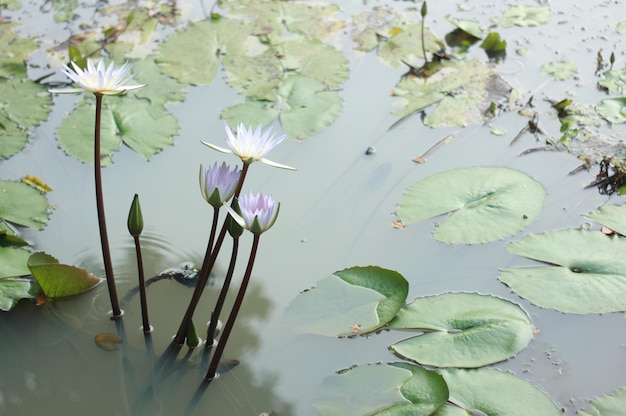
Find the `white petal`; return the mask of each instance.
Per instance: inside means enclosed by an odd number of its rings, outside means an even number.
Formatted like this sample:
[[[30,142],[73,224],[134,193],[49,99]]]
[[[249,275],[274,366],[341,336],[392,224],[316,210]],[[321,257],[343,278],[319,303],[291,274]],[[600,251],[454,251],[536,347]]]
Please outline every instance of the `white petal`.
[[[202,141],[201,143],[207,146],[212,149],[223,153],[234,154],[232,150],[223,148],[218,146],[216,146],[207,142]]]
[[[269,160],[264,158],[260,158],[262,159],[258,159],[257,161],[274,167],[289,170],[296,170],[298,169],[289,166],[280,164]]]

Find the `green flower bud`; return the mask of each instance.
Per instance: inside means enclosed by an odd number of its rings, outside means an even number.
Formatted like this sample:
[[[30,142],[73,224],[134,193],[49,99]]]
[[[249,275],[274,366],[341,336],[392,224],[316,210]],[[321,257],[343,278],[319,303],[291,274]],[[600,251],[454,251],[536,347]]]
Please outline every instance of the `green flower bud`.
[[[138,196],[139,195],[135,194],[133,199],[129,213],[127,224],[129,232],[133,237],[139,237],[142,232],[143,228],[143,219],[140,205]]]

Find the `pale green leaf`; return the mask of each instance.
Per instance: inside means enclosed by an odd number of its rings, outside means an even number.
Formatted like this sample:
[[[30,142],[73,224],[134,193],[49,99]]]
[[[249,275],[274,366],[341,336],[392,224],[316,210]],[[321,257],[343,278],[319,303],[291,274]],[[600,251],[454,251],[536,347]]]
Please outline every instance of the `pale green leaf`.
[[[578,73],[578,68],[574,63],[566,61],[555,61],[549,63],[542,66],[541,71],[542,74],[550,76],[553,80],[565,80],[571,78]]]
[[[25,276],[31,274],[27,266],[27,261],[31,253],[28,251],[23,249],[12,247],[0,247],[0,278],[21,276]]]
[[[502,27],[509,27],[514,25],[521,26],[536,26],[546,24],[549,20],[552,12],[549,6],[538,6],[518,5],[512,7],[505,12],[502,18],[495,19]]]
[[[4,181],[0,180],[0,218],[15,224],[32,228],[41,229],[46,226],[48,219],[48,212],[49,206],[46,198],[42,193],[31,187],[21,182],[9,181]]]
[[[41,252],[38,252],[31,255],[28,261],[28,266],[33,276],[41,288],[47,298],[52,299],[75,295],[82,293],[92,288],[101,282],[102,280],[84,269],[69,265],[60,264],[58,260],[49,254]]]
[[[608,121],[615,124],[620,124],[626,122],[626,96],[621,98],[610,98],[602,100],[596,107],[596,112],[602,117]]]
[[[407,189],[398,205],[397,213],[402,221],[407,224],[446,213],[447,217],[435,231],[434,236],[438,240],[449,243],[482,243],[496,240],[516,233],[534,220],[540,211],[546,194],[544,188],[537,182],[523,173],[506,168],[490,167],[478,167],[452,170],[430,176],[416,183]]]
[[[425,365],[440,367],[459,367],[474,368],[501,361],[512,357],[528,345],[533,336],[531,322],[525,311],[518,305],[507,300],[488,295],[482,295],[474,293],[448,293],[442,295],[419,298],[401,310],[388,327],[395,329],[405,329],[424,330],[423,334],[403,340],[392,345],[390,349],[398,355]]]
[[[603,73],[600,80],[598,81],[598,85],[608,90],[612,94],[622,94],[626,85],[626,68],[622,68],[621,70],[609,70]]]
[[[622,235],[626,235],[626,205],[617,206],[615,205],[606,205],[599,207],[598,212],[586,214],[585,217],[595,221]]]
[[[22,77],[26,77],[27,73],[24,63],[29,57],[31,53],[37,49],[37,44],[35,40],[31,38],[23,38],[18,36],[14,29],[19,26],[19,23],[13,22],[3,22],[0,26],[0,58],[0,76],[5,78],[14,77],[18,78]],[[0,93],[0,98],[5,95]]]
[[[581,416],[622,416],[626,407],[626,388],[623,387],[613,392],[611,395],[607,395],[593,399],[590,404],[590,407],[584,411],[579,411],[577,414]]]
[[[38,287],[32,280],[17,278],[0,278],[0,310],[8,311],[14,307],[20,299],[25,299],[23,298],[31,299],[36,297],[38,291]]]

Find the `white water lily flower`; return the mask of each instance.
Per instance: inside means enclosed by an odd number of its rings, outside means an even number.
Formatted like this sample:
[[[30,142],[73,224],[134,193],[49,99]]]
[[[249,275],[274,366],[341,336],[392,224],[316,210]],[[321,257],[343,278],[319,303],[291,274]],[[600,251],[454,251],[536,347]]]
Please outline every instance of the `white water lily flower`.
[[[260,234],[272,227],[276,220],[279,211],[280,203],[276,203],[272,196],[265,196],[261,194],[256,195],[250,192],[239,197],[237,201],[242,215],[237,214],[233,209],[225,205],[232,216],[239,225],[255,234]]]
[[[48,91],[52,93],[75,93],[85,91],[98,95],[118,95],[128,91],[146,86],[142,84],[130,85],[126,85],[136,74],[128,74],[131,67],[129,63],[125,63],[121,67],[117,68],[111,62],[107,68],[101,58],[95,66],[91,59],[87,59],[87,67],[84,71],[74,62],[70,62],[73,69],[66,65],[61,71],[71,79],[71,80],[82,88],[52,89]]]
[[[200,169],[200,176],[199,176],[201,192],[205,200],[214,207],[219,207],[233,196],[240,178],[241,172],[236,166],[231,171],[228,165],[224,162],[218,167],[217,162],[212,166],[205,170],[201,164]]]
[[[284,169],[295,170],[295,168],[273,162],[263,158],[268,152],[285,139],[285,135],[278,136],[272,133],[271,126],[263,132],[260,124],[254,132],[251,126],[248,130],[242,122],[238,127],[236,134],[231,130],[227,123],[225,127],[227,135],[226,141],[229,149],[223,148],[203,141],[202,143],[211,148],[220,152],[233,154],[239,157],[244,163],[249,164],[256,161],[280,168]]]

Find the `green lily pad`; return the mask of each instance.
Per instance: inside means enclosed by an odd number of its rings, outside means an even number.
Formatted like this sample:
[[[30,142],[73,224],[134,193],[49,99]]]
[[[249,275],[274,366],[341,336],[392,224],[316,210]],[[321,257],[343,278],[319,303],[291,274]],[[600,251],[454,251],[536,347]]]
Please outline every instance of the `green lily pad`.
[[[178,125],[176,119],[169,113],[164,112],[162,106],[130,97],[113,97],[102,107],[101,132],[101,142],[102,166],[112,164],[112,153],[118,149],[121,141],[143,156],[148,159],[165,148],[174,144],[174,138],[178,132]],[[62,148],[70,155],[84,162],[93,163],[93,135],[95,119],[95,107],[86,101],[82,101],[72,113],[63,121],[58,131],[58,137]]]
[[[527,346],[533,336],[531,322],[525,311],[518,305],[507,300],[488,295],[482,295],[474,293],[449,293],[441,295],[419,298],[401,310],[396,317],[388,326],[393,329],[412,329],[425,331],[420,335],[403,340],[390,346],[391,351],[400,356],[425,365],[440,367],[455,367],[474,368],[505,360],[513,356]]]
[[[587,410],[576,413],[581,416],[622,416],[626,407],[626,388],[622,387],[611,394],[597,398],[591,401],[590,406]]]
[[[27,77],[27,72],[24,63],[29,57],[31,53],[37,49],[37,44],[35,40],[31,38],[21,38],[14,30],[20,24],[11,22],[4,22],[0,26],[0,56],[2,56],[0,63],[0,77],[6,78],[13,77]],[[0,95],[1,98],[5,95]]]
[[[294,75],[287,78],[279,84],[276,90],[276,101],[266,101],[258,102],[249,98],[241,104],[225,109],[221,115],[232,127],[242,122],[248,124],[258,121],[270,121],[279,116],[281,124],[287,136],[296,139],[303,139],[311,136],[321,131],[333,122],[340,114],[343,104],[339,94],[335,91],[329,91],[322,82],[312,78],[298,75]]]
[[[467,414],[493,416],[526,416],[530,415],[553,416],[563,415],[561,411],[550,398],[538,389],[526,381],[518,378],[514,374],[496,369],[481,369],[473,370],[448,369],[439,371],[446,382],[450,391],[449,401],[465,410]]]
[[[393,94],[401,99],[395,104],[401,108],[393,112],[395,115],[402,118],[431,106],[436,105],[435,109],[426,117],[424,124],[434,127],[449,126],[463,126],[482,123],[487,120],[486,113],[492,104],[508,101],[511,88],[488,64],[475,60],[453,62],[445,61],[441,70],[426,79],[418,78],[403,78],[394,89]]]
[[[616,24],[616,30],[619,34],[624,35],[626,35],[626,21],[621,21]]]
[[[483,41],[480,46],[483,49],[488,53],[500,52],[505,51],[507,44],[505,40],[501,39],[500,34],[496,32],[491,32]]]
[[[490,242],[516,233],[534,220],[540,211],[546,194],[544,188],[537,182],[523,173],[506,168],[492,167],[476,167],[474,168],[457,169],[433,175],[417,182],[406,190],[398,206],[397,213],[403,223],[407,224],[439,215],[453,213],[435,229],[434,237],[440,241],[450,243],[465,243],[469,244]]]
[[[21,182],[7,181],[0,180],[0,218],[15,224],[38,229],[42,229],[47,225],[49,205],[46,198],[42,193],[27,185]]]
[[[529,235],[522,240],[510,243],[506,248],[511,253],[549,264],[544,266],[511,268],[502,270],[499,279],[522,297],[541,307],[554,309],[564,312],[581,314],[590,313],[599,314],[626,310],[626,259],[623,255],[626,249],[626,241],[619,238],[608,236],[598,231],[568,230],[560,230],[543,234]]]
[[[46,297],[52,299],[75,295],[82,293],[92,288],[102,282],[102,280],[84,269],[69,265],[60,264],[58,260],[49,254],[41,252],[37,252],[32,254],[28,260],[28,267]]]
[[[328,87],[333,88],[337,88],[347,80],[349,75],[349,64],[348,60],[340,51],[333,47],[316,40],[305,41],[298,39],[294,39],[281,43],[278,48],[282,51],[283,57],[282,64],[285,71],[292,72],[318,80]]]
[[[448,389],[442,377],[435,372],[406,363],[390,363],[373,365],[357,366],[325,379],[320,389],[320,398],[314,401],[314,406],[322,416],[369,415],[397,416],[402,415],[427,416],[444,404],[448,397]]]
[[[146,85],[146,87],[135,90],[132,92],[134,96],[142,100],[146,100],[151,104],[148,108],[153,117],[156,118],[170,113],[164,106],[170,102],[182,102],[185,98],[187,90],[187,86],[178,82],[174,79],[163,74],[160,70],[152,56],[138,62],[133,66],[132,70],[136,75],[133,82]],[[158,109],[162,111],[154,111]]]
[[[585,217],[595,221],[622,235],[626,235],[626,205],[617,206],[615,205],[604,205],[599,208],[597,212],[586,214]]]
[[[295,331],[330,336],[347,336],[372,332],[389,322],[403,306],[408,292],[408,282],[397,272],[373,266],[355,267],[338,271],[317,283],[315,287],[299,294],[286,310],[286,317]]]
[[[29,251],[13,247],[0,247],[0,278],[11,277],[16,277],[30,275],[30,272],[27,266],[27,261],[31,254]]]
[[[478,39],[482,38],[487,34],[488,30],[486,27],[479,22],[474,20],[458,19],[452,18],[450,15],[446,16],[446,20],[464,32]]]
[[[381,42],[378,48],[378,56],[383,60],[393,66],[398,66],[402,65],[406,62],[417,66],[421,64],[424,58],[423,54],[422,39],[421,33],[422,29],[421,23],[417,24],[410,23],[399,27],[395,30],[393,35]],[[424,32],[425,48],[427,53],[439,52],[445,44],[426,26]]]
[[[194,23],[172,35],[161,44],[158,50],[156,61],[161,71],[182,83],[197,85],[210,85],[215,78],[220,64],[220,55],[225,54],[241,54],[244,50],[244,42],[249,32],[244,22],[231,19],[221,18]]]
[[[31,279],[13,278],[0,278],[0,310],[7,311],[11,310],[17,303],[21,299],[27,298],[30,299],[35,298],[39,290],[38,286]]]
[[[598,82],[598,85],[608,90],[612,94],[622,94],[626,85],[626,68],[623,68],[619,70],[609,70],[603,73],[601,78]]]
[[[596,112],[602,117],[606,120],[615,124],[626,123],[626,97],[621,98],[610,98],[602,100],[596,107]]]
[[[518,5],[512,7],[505,12],[503,18],[496,19],[499,24],[504,27],[509,27],[514,25],[521,26],[536,26],[546,24],[549,20],[552,13],[550,8],[546,6],[536,6]]]
[[[352,33],[352,40],[357,43],[356,49],[360,51],[367,52],[371,51],[379,45],[382,38],[390,36],[397,31],[402,24],[403,16],[390,6],[383,5],[371,7],[368,11],[359,14],[353,15],[351,23],[353,28]]]
[[[542,74],[547,75],[551,77],[555,80],[565,80],[573,77],[578,72],[578,68],[574,63],[566,61],[554,61],[556,62],[551,62],[542,66],[541,71]]]

